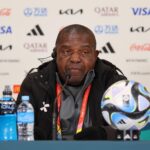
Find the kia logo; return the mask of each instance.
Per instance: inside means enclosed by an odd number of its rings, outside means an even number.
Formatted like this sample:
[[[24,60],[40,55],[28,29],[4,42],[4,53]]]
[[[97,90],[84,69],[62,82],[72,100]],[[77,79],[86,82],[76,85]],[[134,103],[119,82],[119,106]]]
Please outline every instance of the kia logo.
[[[71,9],[63,10],[61,9],[59,12],[60,15],[67,14],[65,15],[70,15],[83,14],[83,9],[75,10]]]
[[[133,27],[131,27],[130,30],[132,32],[148,32],[150,29],[150,27],[146,28],[144,26],[140,26],[135,28]]]

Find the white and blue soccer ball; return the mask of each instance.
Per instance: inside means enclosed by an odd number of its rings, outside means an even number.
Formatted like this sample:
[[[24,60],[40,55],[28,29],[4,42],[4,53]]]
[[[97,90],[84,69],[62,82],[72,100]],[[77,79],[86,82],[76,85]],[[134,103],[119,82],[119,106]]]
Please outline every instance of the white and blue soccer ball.
[[[103,116],[106,121],[112,128],[120,130],[140,130],[145,127],[150,120],[150,94],[144,86],[138,82],[126,80],[122,80],[115,83],[108,88],[104,94],[101,102],[101,106],[102,114]]]

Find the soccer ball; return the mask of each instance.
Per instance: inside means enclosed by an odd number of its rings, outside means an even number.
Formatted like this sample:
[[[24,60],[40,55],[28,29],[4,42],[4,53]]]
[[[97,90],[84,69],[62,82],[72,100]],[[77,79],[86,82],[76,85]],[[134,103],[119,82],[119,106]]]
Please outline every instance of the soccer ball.
[[[108,88],[104,94],[101,102],[101,106],[102,114],[107,123],[113,128],[115,129],[122,130],[139,130],[145,127],[149,121],[150,119],[150,94],[144,86],[138,82],[126,80],[122,80],[115,83]]]

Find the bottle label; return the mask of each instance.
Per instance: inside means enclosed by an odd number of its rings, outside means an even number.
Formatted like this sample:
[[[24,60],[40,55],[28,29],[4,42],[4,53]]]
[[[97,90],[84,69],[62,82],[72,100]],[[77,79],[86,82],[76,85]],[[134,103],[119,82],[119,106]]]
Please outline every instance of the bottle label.
[[[34,121],[34,112],[18,112],[17,115],[17,122],[20,123],[33,123]]]
[[[16,103],[13,101],[0,101],[0,114],[12,114],[16,112]]]
[[[17,134],[16,119],[16,114],[9,114],[5,115],[0,115],[0,141],[3,140],[17,140]]]

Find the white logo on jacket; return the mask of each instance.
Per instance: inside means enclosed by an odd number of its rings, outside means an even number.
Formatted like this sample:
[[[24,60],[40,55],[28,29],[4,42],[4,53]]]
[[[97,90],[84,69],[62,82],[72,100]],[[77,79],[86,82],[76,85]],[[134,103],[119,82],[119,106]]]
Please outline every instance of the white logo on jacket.
[[[40,108],[41,111],[47,112],[47,108],[51,106],[50,105],[45,103],[44,101],[43,103],[43,107]]]

